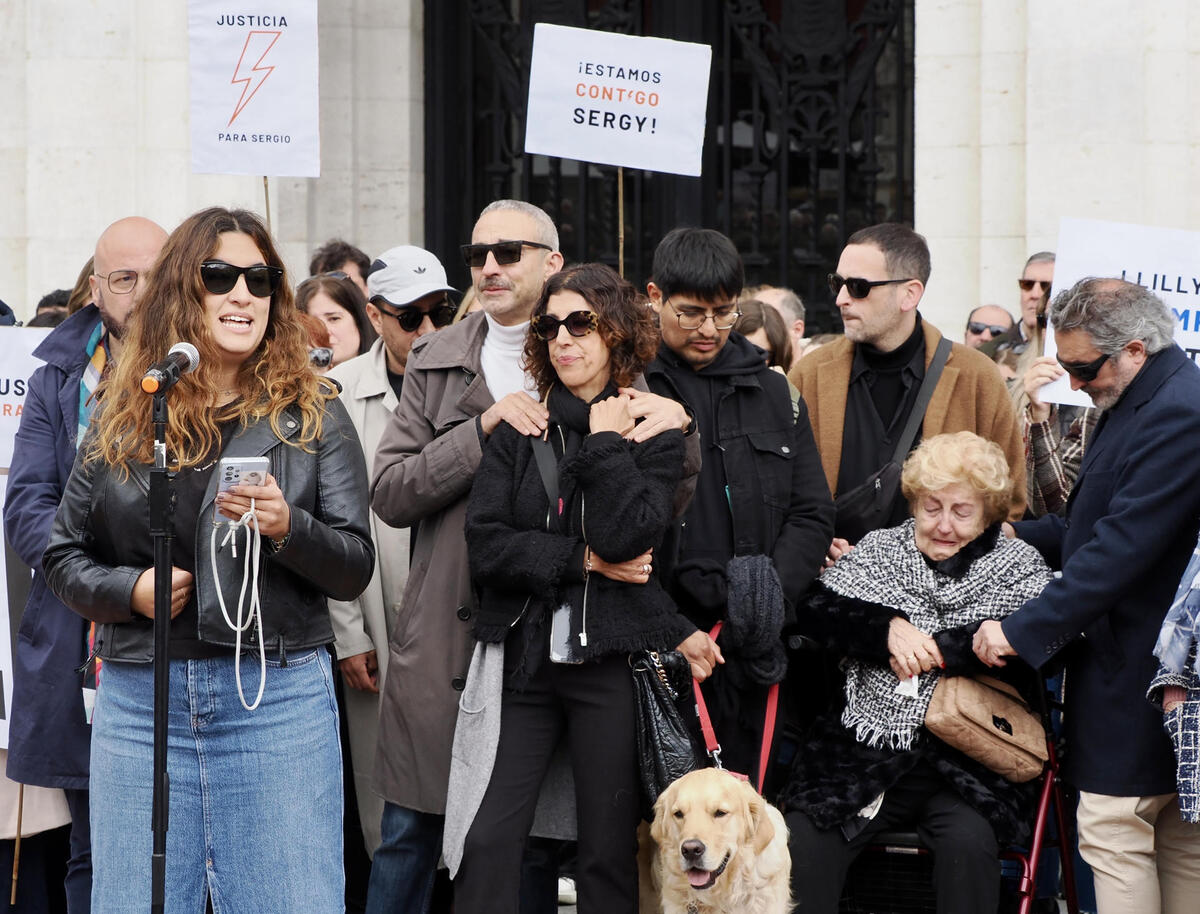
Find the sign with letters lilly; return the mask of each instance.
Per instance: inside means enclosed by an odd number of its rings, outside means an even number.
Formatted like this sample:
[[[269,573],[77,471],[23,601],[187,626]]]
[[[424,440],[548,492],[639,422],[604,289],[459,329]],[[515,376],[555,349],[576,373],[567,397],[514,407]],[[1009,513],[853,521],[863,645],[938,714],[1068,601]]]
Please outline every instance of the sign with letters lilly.
[[[192,172],[205,173],[316,177],[320,172],[317,13],[317,0],[271,0],[255,5],[252,13],[237,12],[237,6],[218,0],[189,0],[189,22]]]
[[[1051,296],[1055,296],[1085,277],[1118,278],[1143,286],[1163,300],[1175,318],[1175,340],[1194,361],[1200,362],[1200,232],[1078,218],[1065,218],[1061,220]],[[1040,389],[1039,398],[1048,403],[1091,406],[1091,399],[1085,392],[1071,389],[1069,377],[1064,376]],[[1045,355],[1053,357],[1057,351],[1051,326],[1047,333]]]
[[[712,47],[700,44],[538,23],[535,27],[530,72],[525,144],[525,152],[690,176],[700,176]]]

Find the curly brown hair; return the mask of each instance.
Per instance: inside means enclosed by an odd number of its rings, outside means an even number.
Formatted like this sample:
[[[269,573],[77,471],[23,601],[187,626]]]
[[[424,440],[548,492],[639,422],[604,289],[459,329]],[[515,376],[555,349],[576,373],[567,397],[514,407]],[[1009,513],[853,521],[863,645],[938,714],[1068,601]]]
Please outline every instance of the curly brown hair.
[[[266,263],[284,269],[284,264],[259,216],[247,211],[213,207],[191,215],[169,236],[147,280],[145,292],[129,322],[120,359],[96,390],[102,402],[88,459],[100,459],[127,472],[131,463],[153,463],[153,446],[150,403],[139,384],[146,367],[162,358],[176,341],[190,341],[201,354],[196,371],[182,376],[172,391],[166,440],[173,468],[199,465],[221,438],[213,404],[221,358],[208,326],[200,264],[215,254],[223,233],[240,233],[251,237]],[[298,319],[286,271],[270,301],[268,325],[258,348],[243,361],[236,381],[242,398],[223,411],[220,418],[235,418],[247,425],[266,417],[279,438],[305,448],[320,435],[324,402],[337,396],[336,388],[309,369],[308,334]],[[280,423],[284,409],[295,403],[301,414],[301,434],[289,440]]]
[[[617,386],[628,387],[654,357],[658,349],[659,335],[651,309],[640,301],[634,287],[609,266],[599,263],[585,263],[568,267],[552,275],[546,282],[531,315],[531,320],[546,313],[550,297],[564,291],[572,291],[582,296],[598,317],[598,331],[609,351],[610,378]],[[558,378],[550,359],[548,344],[534,334],[531,324],[524,347],[525,368],[537,384],[538,392],[543,398]]]

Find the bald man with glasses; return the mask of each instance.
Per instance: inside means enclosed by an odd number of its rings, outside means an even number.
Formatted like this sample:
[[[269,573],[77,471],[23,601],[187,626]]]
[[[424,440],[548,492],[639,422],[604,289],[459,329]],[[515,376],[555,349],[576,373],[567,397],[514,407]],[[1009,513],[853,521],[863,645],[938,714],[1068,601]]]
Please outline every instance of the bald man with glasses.
[[[164,229],[148,219],[128,216],[107,227],[97,240],[90,283],[93,304],[86,305],[53,330],[33,352],[46,363],[32,374],[15,442],[4,507],[5,533],[14,550],[35,573],[16,642],[7,775],[22,784],[64,789],[71,812],[70,856],[65,881],[68,914],[90,911],[91,871],[89,822],[90,712],[96,684],[95,670],[90,665],[90,626],[49,591],[41,570],[41,559],[65,484],[96,404],[95,389],[121,351],[124,332],[167,235]]]

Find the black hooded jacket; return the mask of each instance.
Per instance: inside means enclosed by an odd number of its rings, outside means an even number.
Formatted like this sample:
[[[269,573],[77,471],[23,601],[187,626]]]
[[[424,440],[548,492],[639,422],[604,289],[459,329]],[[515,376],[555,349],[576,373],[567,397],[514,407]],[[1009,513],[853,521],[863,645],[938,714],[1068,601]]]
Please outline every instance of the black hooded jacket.
[[[793,607],[819,570],[833,535],[833,508],[803,399],[793,398],[785,377],[764,365],[761,351],[733,331],[712,363],[697,371],[664,344],[644,375],[651,391],[683,402],[694,415],[700,431],[703,463],[695,495],[685,516],[670,528],[657,558],[665,583],[680,608],[698,626],[707,629],[726,612],[726,566],[731,556],[763,554],[772,556],[788,606]]]

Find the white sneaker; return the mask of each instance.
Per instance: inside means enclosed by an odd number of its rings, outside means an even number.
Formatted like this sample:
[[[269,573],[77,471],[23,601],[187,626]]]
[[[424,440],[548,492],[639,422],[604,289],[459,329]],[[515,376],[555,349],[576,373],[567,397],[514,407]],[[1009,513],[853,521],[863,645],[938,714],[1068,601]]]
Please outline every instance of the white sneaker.
[[[563,876],[558,878],[558,905],[577,905],[577,894],[575,880],[570,877]]]

